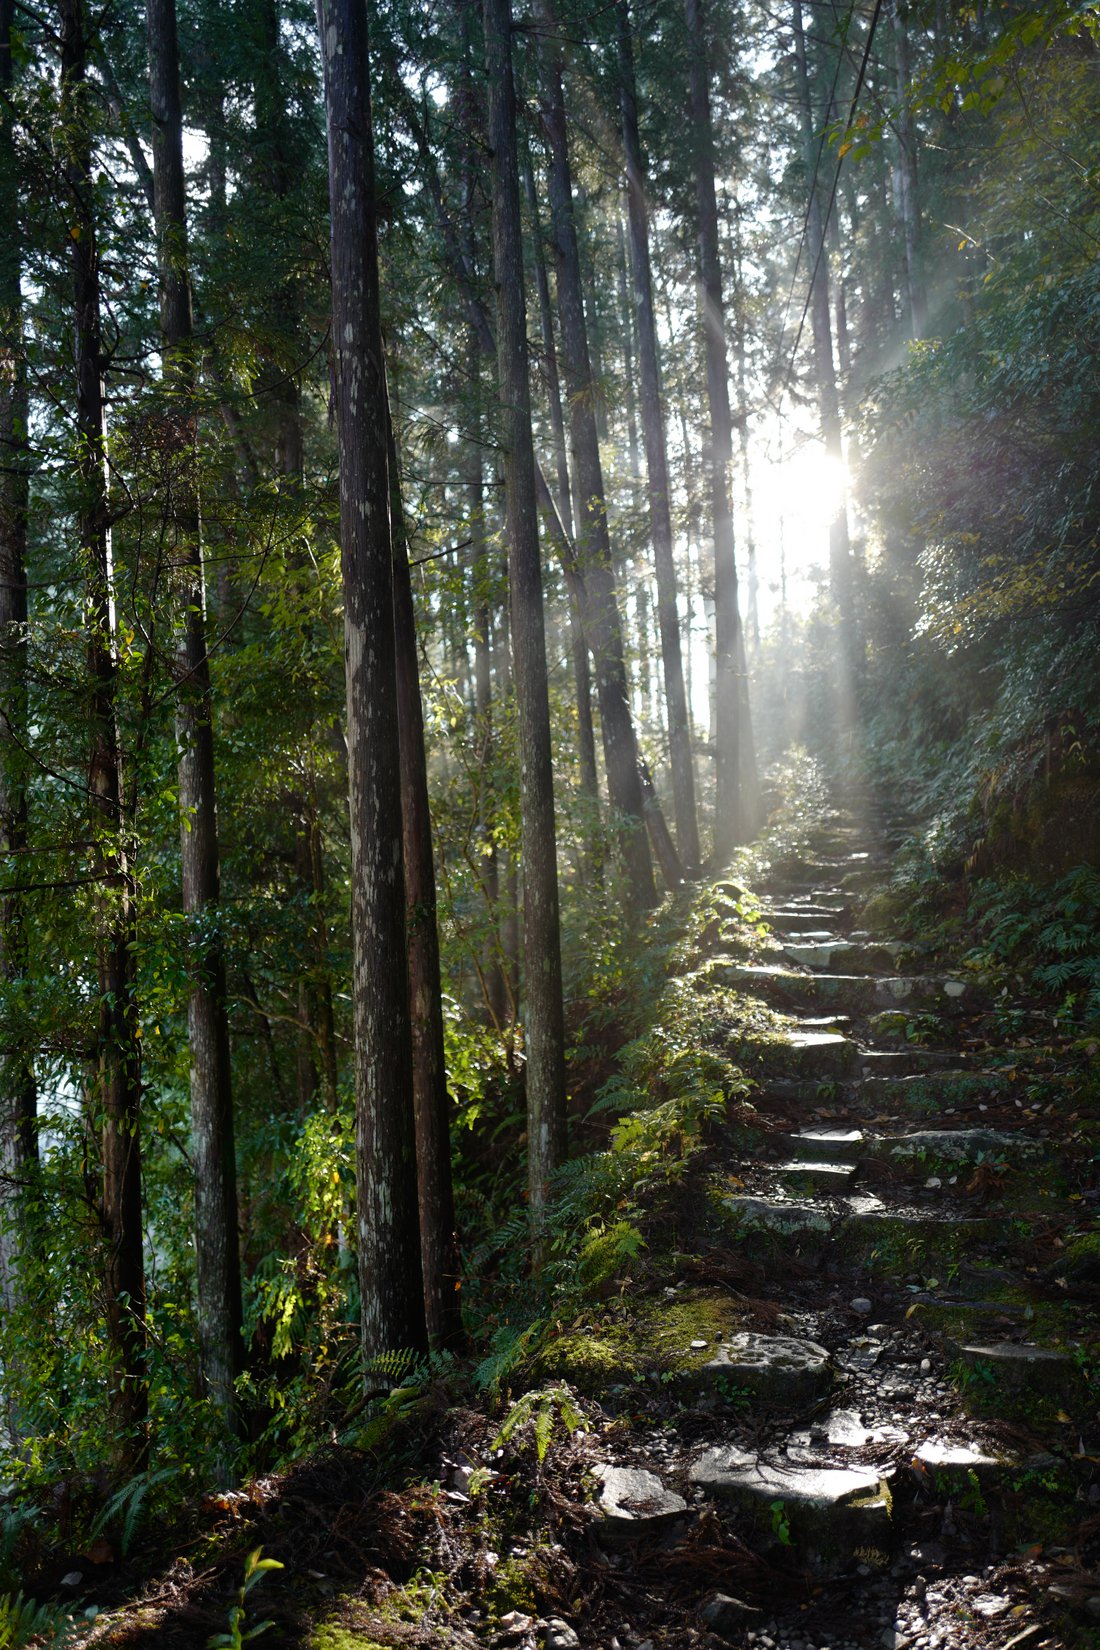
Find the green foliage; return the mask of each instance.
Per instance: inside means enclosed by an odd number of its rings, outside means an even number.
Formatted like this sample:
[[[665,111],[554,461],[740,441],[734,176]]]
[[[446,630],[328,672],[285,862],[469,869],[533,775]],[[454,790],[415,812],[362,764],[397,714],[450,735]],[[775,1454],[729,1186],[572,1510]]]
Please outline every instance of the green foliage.
[[[982,938],[967,960],[998,979],[1026,977],[1060,1002],[1059,1014],[1069,1023],[1078,1020],[1089,1026],[1100,1019],[1100,873],[1092,866],[1081,866],[1053,885],[1043,888],[1020,876],[1003,880],[982,879],[972,889],[969,916]]]
[[[274,1625],[273,1620],[264,1620],[245,1628],[246,1604],[249,1594],[268,1572],[284,1568],[280,1561],[262,1558],[262,1548],[256,1548],[247,1556],[242,1583],[236,1602],[230,1609],[228,1617],[228,1631],[212,1635],[207,1641],[207,1650],[240,1650],[243,1645],[260,1637]]]
[[[524,1393],[510,1408],[491,1447],[494,1451],[508,1444],[529,1442],[534,1449],[537,1462],[541,1466],[544,1462],[556,1430],[563,1429],[570,1434],[588,1430],[584,1416],[569,1388],[560,1384]]]
[[[0,1650],[21,1650],[32,1645],[44,1650],[62,1650],[73,1643],[77,1634],[93,1622],[96,1613],[93,1609],[77,1620],[60,1607],[46,1603],[38,1604],[19,1593],[0,1596]]]

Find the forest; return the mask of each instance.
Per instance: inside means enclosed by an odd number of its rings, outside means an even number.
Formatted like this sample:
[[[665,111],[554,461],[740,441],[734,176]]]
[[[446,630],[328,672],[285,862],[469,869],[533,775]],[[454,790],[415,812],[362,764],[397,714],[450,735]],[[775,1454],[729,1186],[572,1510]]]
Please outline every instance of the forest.
[[[0,1645],[288,1645],[327,1649],[669,1650],[754,1643],[801,1650],[1100,1644],[1100,372],[1100,8],[1074,0],[438,0],[0,0]]]

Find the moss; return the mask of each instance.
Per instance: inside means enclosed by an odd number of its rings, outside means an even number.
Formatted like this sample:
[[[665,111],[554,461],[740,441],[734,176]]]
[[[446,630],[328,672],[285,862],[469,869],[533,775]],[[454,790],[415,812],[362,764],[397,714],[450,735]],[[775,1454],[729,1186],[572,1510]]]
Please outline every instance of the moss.
[[[714,1291],[685,1291],[674,1300],[651,1297],[631,1303],[629,1314],[608,1315],[573,1327],[550,1343],[539,1359],[538,1378],[565,1378],[583,1391],[603,1390],[610,1379],[622,1382],[642,1380],[653,1371],[672,1377],[692,1372],[706,1361],[715,1342],[740,1328],[739,1310],[728,1295]],[[706,1341],[707,1350],[690,1351],[693,1340]]]
[[[486,1603],[490,1612],[497,1618],[516,1610],[531,1616],[540,1615],[540,1595],[536,1585],[541,1578],[541,1569],[528,1558],[510,1558],[502,1561],[494,1570],[492,1580],[487,1590]]]
[[[342,1624],[330,1622],[321,1624],[313,1630],[308,1642],[309,1650],[392,1650],[392,1645]]]

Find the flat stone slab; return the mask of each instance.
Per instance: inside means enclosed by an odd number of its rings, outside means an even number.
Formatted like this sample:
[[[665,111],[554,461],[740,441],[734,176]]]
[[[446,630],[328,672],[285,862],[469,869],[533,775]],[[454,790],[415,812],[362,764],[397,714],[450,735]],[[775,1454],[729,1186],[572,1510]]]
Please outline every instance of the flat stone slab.
[[[825,1449],[863,1449],[871,1445],[895,1446],[906,1444],[909,1434],[891,1425],[871,1426],[863,1424],[859,1411],[852,1409],[834,1410],[820,1423],[805,1431],[792,1434],[787,1453],[801,1464],[812,1464],[815,1452]]]
[[[860,1129],[809,1129],[786,1137],[788,1146],[796,1157],[805,1157],[817,1162],[827,1157],[829,1161],[853,1164],[860,1154],[865,1137]]]
[[[856,1163],[829,1161],[818,1161],[796,1158],[787,1162],[774,1165],[771,1172],[783,1183],[828,1192],[843,1192],[859,1172]]]
[[[913,1464],[918,1470],[945,1475],[952,1484],[959,1480],[967,1480],[972,1472],[982,1482],[998,1475],[1005,1464],[1004,1460],[974,1446],[953,1444],[944,1440],[934,1439],[921,1443],[913,1458]]]
[[[1046,1143],[1031,1136],[977,1128],[961,1130],[917,1130],[898,1136],[881,1136],[868,1143],[868,1155],[904,1158],[924,1155],[953,1162],[972,1162],[983,1156],[998,1158],[1040,1157],[1046,1154]]]
[[[813,1203],[758,1196],[734,1196],[724,1199],[724,1206],[745,1228],[792,1234],[812,1232],[822,1234],[830,1231],[833,1223],[828,1211]]]
[[[981,998],[980,988],[971,982],[952,978],[912,975],[875,980],[873,1001],[876,1007],[884,1009],[913,1007],[934,1004],[946,1011],[973,1007]]]
[[[691,1467],[691,1481],[709,1495],[740,1504],[775,1532],[780,1521],[787,1526],[788,1540],[796,1557],[821,1573],[837,1573],[857,1562],[887,1564],[892,1504],[887,1480],[873,1469],[821,1467],[763,1460],[733,1446],[718,1446],[705,1451]]]
[[[667,1488],[657,1475],[645,1469],[602,1464],[593,1469],[600,1485],[595,1504],[602,1520],[599,1531],[603,1540],[626,1541],[650,1535],[688,1510],[685,1499]]]
[[[862,1064],[865,1080],[883,1078],[895,1080],[921,1075],[928,1072],[943,1070],[957,1064],[959,1057],[951,1052],[911,1046],[905,1049],[893,1050],[866,1050],[862,1055]]]
[[[764,1045],[762,1052],[765,1068],[776,1076],[794,1079],[829,1081],[855,1080],[859,1076],[860,1057],[857,1045],[841,1033],[834,1030],[810,1028],[790,1030],[776,1042]]]
[[[862,1090],[865,1098],[879,1104],[922,1105],[940,1108],[961,1103],[999,1097],[1006,1092],[1008,1085],[1005,1079],[994,1074],[947,1070],[932,1070],[899,1075],[880,1075],[876,1070],[864,1076]]]
[[[874,942],[856,943],[827,934],[822,936],[792,936],[783,943],[783,954],[797,966],[828,973],[841,971],[856,974],[867,974],[897,966],[897,960],[906,948],[899,942],[878,943]]]
[[[724,1378],[775,1404],[811,1402],[830,1386],[834,1377],[834,1366],[827,1350],[813,1342],[793,1337],[773,1336],[744,1332],[730,1337],[702,1367],[701,1374],[714,1379]]]
[[[1073,1359],[1067,1352],[1026,1343],[1001,1342],[1001,1343],[962,1345],[959,1350],[960,1358],[971,1368],[987,1366],[1008,1385],[1050,1392],[1061,1390],[1075,1377],[1076,1371]]]

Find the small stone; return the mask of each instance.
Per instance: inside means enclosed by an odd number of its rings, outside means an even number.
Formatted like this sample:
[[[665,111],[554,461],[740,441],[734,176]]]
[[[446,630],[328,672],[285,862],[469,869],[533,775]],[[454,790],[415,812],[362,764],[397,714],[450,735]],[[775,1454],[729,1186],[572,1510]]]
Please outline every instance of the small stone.
[[[535,1626],[533,1618],[515,1609],[500,1618],[500,1626],[503,1631],[510,1636],[520,1636]]]
[[[751,1623],[761,1619],[762,1611],[738,1599],[720,1592],[713,1592],[705,1598],[699,1608],[699,1616],[705,1625],[720,1636],[729,1637],[739,1633]]]
[[[574,1629],[561,1618],[552,1617],[547,1619],[543,1640],[545,1650],[578,1650],[580,1641]]]
[[[920,1367],[920,1373],[924,1375],[930,1374],[932,1369],[932,1364],[930,1358],[926,1357],[921,1360]]]
[[[873,1309],[871,1301],[864,1297],[856,1297],[850,1301],[851,1309],[858,1314],[865,1316],[870,1314]]]
[[[74,1570],[66,1573],[61,1579],[60,1586],[66,1589],[76,1589],[81,1585],[84,1579],[82,1572]]]
[[[706,1340],[702,1338],[696,1338],[691,1341],[690,1346],[690,1350],[695,1351],[705,1350],[708,1344]]]

